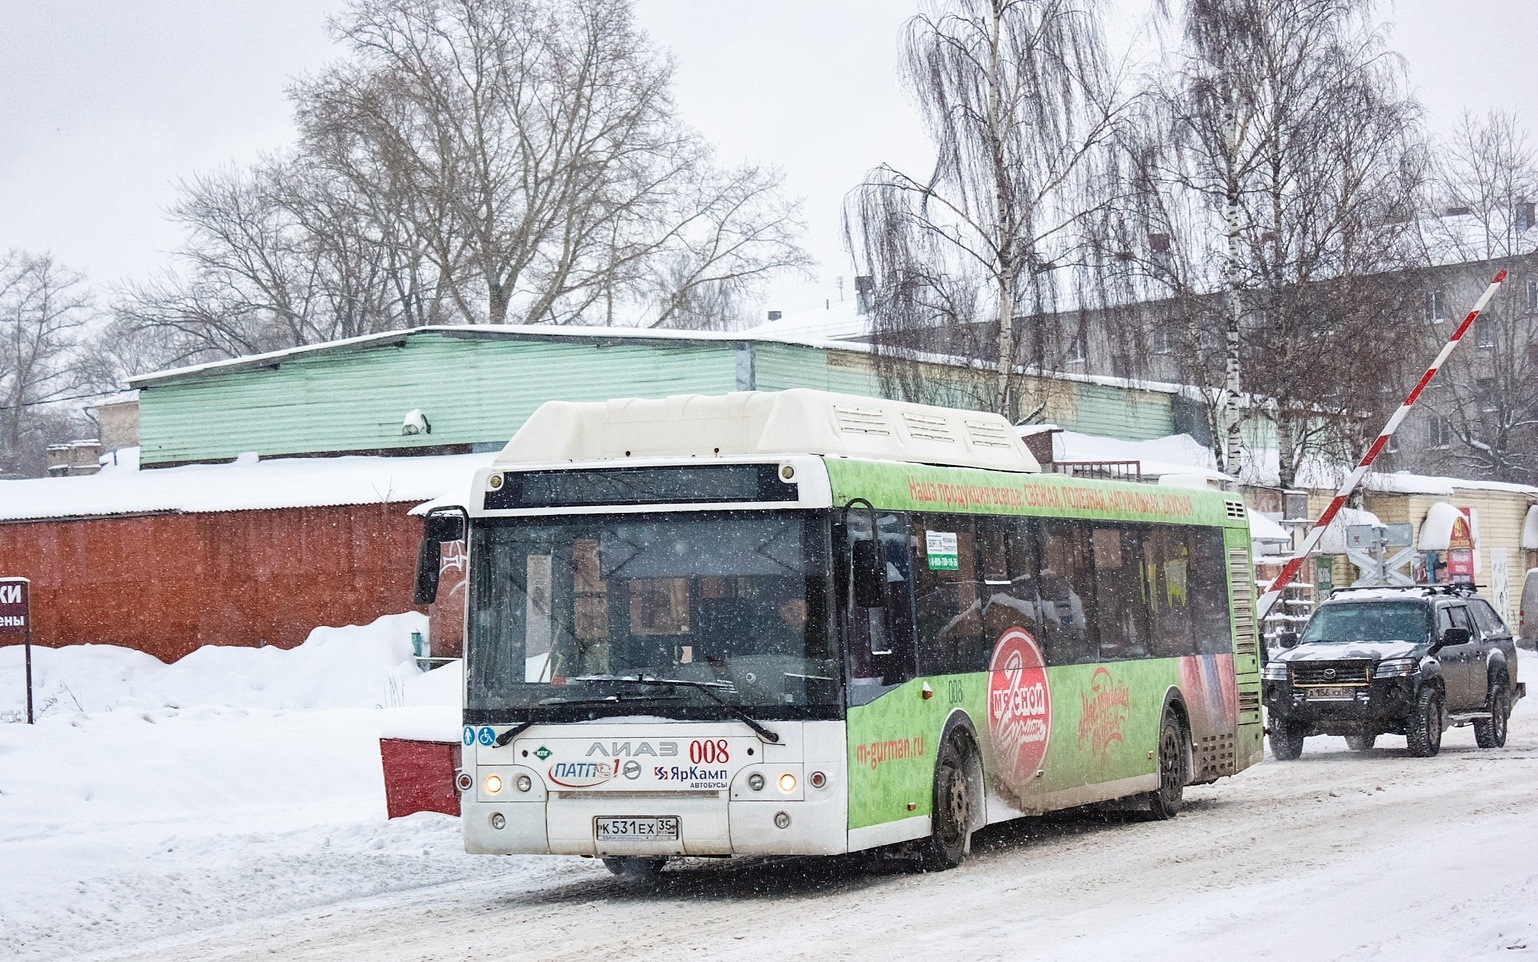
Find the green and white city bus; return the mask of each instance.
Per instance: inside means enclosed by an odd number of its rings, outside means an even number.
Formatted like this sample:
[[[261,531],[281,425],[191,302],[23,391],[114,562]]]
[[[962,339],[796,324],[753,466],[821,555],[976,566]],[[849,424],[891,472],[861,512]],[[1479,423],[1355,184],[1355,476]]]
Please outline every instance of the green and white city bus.
[[[429,513],[418,579],[419,602],[436,594],[439,543],[468,536],[462,823],[467,851],[601,856],[615,872],[652,871],[670,856],[831,854],[905,844],[938,868],[959,864],[979,826],[1062,808],[1123,799],[1165,819],[1179,811],[1184,786],[1228,776],[1260,760],[1262,732],[1249,536],[1243,503],[1230,494],[1044,474],[1007,422],[995,415],[802,390],[541,406],[492,465],[477,474],[468,505]]]

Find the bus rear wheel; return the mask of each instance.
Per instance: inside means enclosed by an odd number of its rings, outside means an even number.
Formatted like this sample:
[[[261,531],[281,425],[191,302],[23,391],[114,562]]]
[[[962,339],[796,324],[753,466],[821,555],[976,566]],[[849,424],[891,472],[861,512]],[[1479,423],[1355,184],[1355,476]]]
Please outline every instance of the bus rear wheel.
[[[932,831],[924,852],[923,864],[926,870],[942,871],[958,867],[969,852],[975,810],[980,801],[974,797],[975,780],[971,776],[975,757],[966,738],[958,731],[952,731],[942,742],[937,761],[933,802]]]
[[[1185,760],[1186,756],[1182,743],[1183,728],[1177,715],[1167,709],[1161,723],[1157,749],[1159,788],[1148,794],[1149,817],[1154,820],[1165,820],[1173,818],[1179,813],[1183,803],[1183,788],[1187,781]]]

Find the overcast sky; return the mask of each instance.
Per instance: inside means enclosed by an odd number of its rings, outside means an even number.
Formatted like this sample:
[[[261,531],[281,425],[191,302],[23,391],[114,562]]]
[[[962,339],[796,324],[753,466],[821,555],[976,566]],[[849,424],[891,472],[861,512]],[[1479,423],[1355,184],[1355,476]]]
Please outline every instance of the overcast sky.
[[[318,67],[335,55],[324,30],[325,15],[343,8],[345,0],[5,0],[0,3],[0,36],[6,40],[0,80],[0,249],[47,250],[100,285],[150,274],[163,265],[179,234],[162,216],[178,179],[227,163],[244,163],[281,146],[293,135],[282,90],[289,77]],[[750,159],[782,167],[791,191],[804,198],[809,246],[830,277],[847,272],[840,242],[839,207],[843,194],[876,163],[921,170],[929,157],[913,108],[898,84],[897,31],[915,5],[906,0],[638,0],[639,19],[657,43],[677,56],[676,95],[685,118],[719,145],[724,160]],[[1434,132],[1449,130],[1463,110],[1518,109],[1527,128],[1538,128],[1538,0],[1401,0],[1382,9]],[[1127,36],[1133,17],[1125,16],[1114,32]],[[1142,0],[1122,0],[1119,9],[1142,9]]]

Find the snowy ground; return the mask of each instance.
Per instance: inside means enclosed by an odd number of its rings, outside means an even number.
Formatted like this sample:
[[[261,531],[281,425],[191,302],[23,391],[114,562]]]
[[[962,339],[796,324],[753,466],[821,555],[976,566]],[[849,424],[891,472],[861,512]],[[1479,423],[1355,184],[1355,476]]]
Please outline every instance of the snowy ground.
[[[0,724],[0,959],[182,959],[830,959],[1163,959],[1178,951],[1199,958],[1538,959],[1538,707],[1520,703],[1505,750],[1480,751],[1469,729],[1450,731],[1436,759],[1409,759],[1398,737],[1365,755],[1352,755],[1340,739],[1311,739],[1300,762],[1265,764],[1234,779],[1188,791],[1188,810],[1172,823],[1066,818],[1026,821],[980,833],[972,860],[955,872],[922,876],[868,858],[698,861],[672,866],[655,886],[634,889],[581,859],[470,857],[461,852],[456,819],[425,815],[386,822],[377,746],[378,735],[408,728],[456,731],[453,669],[417,676],[400,648],[408,620],[323,636],[293,653],[215,653],[167,667],[99,650],[42,654],[54,698],[39,725]],[[0,717],[15,710],[19,659],[0,649]]]

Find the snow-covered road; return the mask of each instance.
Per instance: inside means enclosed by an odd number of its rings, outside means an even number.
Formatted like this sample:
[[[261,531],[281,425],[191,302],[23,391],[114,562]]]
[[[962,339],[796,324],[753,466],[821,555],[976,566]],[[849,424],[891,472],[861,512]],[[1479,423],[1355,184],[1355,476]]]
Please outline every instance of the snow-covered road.
[[[35,884],[57,911],[28,897],[28,885],[5,882],[0,890],[0,954],[20,958],[158,959],[830,959],[1113,959],[1217,958],[1454,960],[1538,957],[1538,706],[1519,704],[1505,750],[1479,751],[1469,729],[1450,731],[1436,759],[1409,759],[1399,737],[1364,755],[1351,754],[1340,739],[1313,739],[1297,763],[1266,763],[1234,779],[1188,791],[1188,810],[1170,824],[1057,818],[997,827],[979,835],[972,859],[958,871],[924,876],[862,858],[690,862],[671,867],[654,887],[632,888],[585,859],[469,857],[458,851],[456,822],[436,815],[383,823],[361,795],[329,822],[311,809],[300,825],[256,809],[120,831],[114,842],[112,821],[58,838],[21,837],[7,829],[0,841],[0,865],[35,864]],[[77,881],[50,873],[48,857],[87,866],[94,846],[104,852],[98,869]],[[343,715],[329,727],[365,742],[367,724]],[[286,738],[281,718],[263,721],[262,738]],[[13,929],[6,916],[20,904],[23,929]]]

